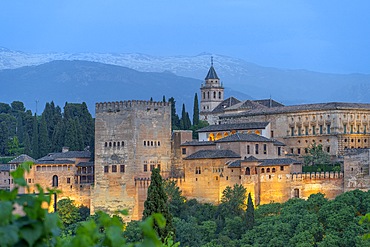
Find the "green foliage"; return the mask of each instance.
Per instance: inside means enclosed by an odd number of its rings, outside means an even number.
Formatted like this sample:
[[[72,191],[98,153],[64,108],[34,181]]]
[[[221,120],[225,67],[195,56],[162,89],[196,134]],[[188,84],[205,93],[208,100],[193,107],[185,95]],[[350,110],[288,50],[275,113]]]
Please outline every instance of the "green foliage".
[[[176,112],[176,102],[174,98],[172,96],[168,101],[171,105],[171,124],[172,130],[179,130],[180,128],[180,121],[179,117]]]
[[[337,163],[338,164],[324,164],[308,165],[304,165],[303,168],[303,172],[340,172],[341,170],[341,165]]]
[[[167,199],[168,199],[163,187],[163,181],[158,168],[153,169],[151,176],[151,182],[148,191],[147,199],[144,204],[143,220],[154,214],[161,213],[166,221],[166,226],[162,228],[157,222],[154,224],[154,228],[162,240],[173,235],[174,235],[175,230],[173,226],[172,220],[172,216],[169,210]]]
[[[177,186],[175,181],[168,180],[164,180],[166,181],[163,181],[163,187],[168,199],[167,201],[169,205],[169,210],[171,214],[175,217],[180,217],[181,213],[184,209],[185,203],[186,198],[183,196],[181,191],[178,186]]]
[[[253,228],[255,221],[254,209],[254,205],[252,200],[251,193],[249,193],[248,196],[247,206],[246,213],[246,227],[248,230]]]
[[[233,189],[229,186],[226,187],[222,194],[221,202],[220,206],[222,214],[226,217],[237,215],[242,216],[244,211],[246,208],[246,190],[243,186],[243,185],[238,184],[234,184]]]
[[[196,126],[199,124],[199,106],[197,93],[196,92],[194,98],[193,115],[193,125]]]
[[[63,199],[58,201],[57,206],[57,213],[63,224],[67,226],[78,222],[80,217],[79,213],[79,209],[73,204],[73,200],[72,200],[68,198],[67,199]]]
[[[175,243],[171,237],[165,238],[163,243],[153,228],[155,223],[161,229],[165,228],[166,220],[161,214],[156,213],[146,218],[146,220],[138,224],[140,233],[142,237],[140,242],[128,243],[124,235],[124,224],[118,215],[111,216],[102,212],[98,212],[95,216],[85,221],[79,223],[76,227],[75,234],[60,236],[62,220],[66,224],[72,225],[76,221],[79,209],[73,205],[72,201],[68,199],[59,201],[59,213],[48,213],[47,209],[51,201],[51,194],[57,192],[49,190],[47,195],[43,189],[37,184],[38,194],[28,194],[18,195],[18,188],[28,186],[24,177],[25,172],[30,172],[31,162],[21,164],[15,171],[11,173],[16,187],[11,191],[0,190],[0,246],[36,246],[79,247],[102,246],[113,247],[117,246],[130,247],[142,247],[147,246],[160,247],[164,246],[171,247],[178,247],[180,243]],[[14,212],[15,205],[19,205],[18,213]],[[122,211],[117,213],[127,214],[127,211]]]
[[[47,103],[41,116],[33,115],[30,109],[26,111],[22,102],[14,101],[11,107],[8,104],[0,103],[0,155],[12,155],[16,156],[22,153],[27,154],[36,159],[41,157],[51,152],[60,152],[63,146],[70,146],[70,150],[82,150],[88,146],[93,150],[94,138],[94,120],[89,112],[85,103],[79,104],[74,104],[66,103],[63,115],[59,106],[55,106],[53,102]],[[14,142],[17,137],[18,143]]]
[[[49,214],[43,206],[44,203],[50,203],[51,195],[55,191],[49,191],[49,194],[45,194],[44,190],[39,185],[38,188],[39,194],[35,195],[31,194],[25,194],[21,196],[18,196],[18,190],[21,185],[27,187],[27,184],[24,178],[24,173],[30,171],[30,163],[24,163],[19,166],[19,168],[11,173],[14,179],[15,187],[12,191],[8,191],[0,190],[0,230],[1,246],[52,246],[56,244],[59,231],[59,220],[56,214]],[[15,204],[20,205],[18,214],[13,212]]]
[[[180,121],[180,129],[185,130],[189,130],[191,127],[191,123],[190,118],[188,112],[186,112],[185,108],[185,104],[183,104],[182,107],[182,113]]]
[[[317,145],[315,142],[313,143],[312,143],[308,149],[308,154],[303,156],[304,158],[304,164],[306,165],[329,164],[330,162],[330,156],[327,152],[323,151],[323,147],[322,144]]]

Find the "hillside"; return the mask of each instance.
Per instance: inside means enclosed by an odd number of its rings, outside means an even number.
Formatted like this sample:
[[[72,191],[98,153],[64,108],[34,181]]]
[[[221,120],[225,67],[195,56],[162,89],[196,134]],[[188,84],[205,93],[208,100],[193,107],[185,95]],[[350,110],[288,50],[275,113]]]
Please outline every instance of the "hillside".
[[[168,77],[168,73],[161,73],[165,71],[181,76],[203,80],[209,68],[211,55],[213,56],[216,70],[225,87],[244,93],[255,99],[267,98],[271,97],[285,104],[295,104],[337,101],[344,102],[369,102],[367,95],[370,90],[370,74],[335,74],[314,72],[305,70],[293,70],[264,67],[235,58],[219,55],[204,53],[194,56],[173,56],[163,57],[132,53],[55,53],[33,54],[14,51],[4,48],[0,48],[0,69],[12,69],[32,65],[38,65],[57,60],[81,60],[121,66],[145,72],[159,72],[145,75],[145,80],[150,81],[159,82]],[[197,86],[187,85],[186,91],[192,89],[190,97],[199,90],[199,82]],[[148,91],[160,95],[164,94],[168,95],[166,91],[160,92],[155,87],[153,91]],[[147,98],[151,94],[134,94],[140,98]],[[115,70],[104,71],[107,79],[115,75],[107,75]],[[165,91],[167,86],[174,85],[167,83],[163,85]],[[179,97],[175,97],[179,103],[183,100]],[[111,99],[117,98],[114,93]],[[177,88],[173,88],[172,91],[177,92]],[[231,95],[238,97],[236,93]],[[158,81],[158,77],[163,78]]]
[[[124,67],[93,62],[81,61],[54,61],[36,66],[28,66],[20,68],[0,70],[0,84],[3,88],[0,92],[0,102],[10,102],[17,100],[24,102],[27,107],[35,111],[37,99],[38,103],[38,112],[41,112],[46,102],[54,101],[58,105],[63,106],[65,102],[86,102],[93,115],[95,110],[94,106],[96,102],[130,100],[134,99],[141,100],[148,100],[152,97],[155,101],[161,101],[164,94],[167,100],[170,97],[174,97],[177,103],[177,107],[181,112],[181,104],[185,101],[188,111],[192,111],[194,95],[198,91],[202,81],[196,79],[178,76],[172,73],[166,72],[159,73],[155,72],[141,72]],[[249,96],[227,90],[228,94],[237,95],[244,98]]]

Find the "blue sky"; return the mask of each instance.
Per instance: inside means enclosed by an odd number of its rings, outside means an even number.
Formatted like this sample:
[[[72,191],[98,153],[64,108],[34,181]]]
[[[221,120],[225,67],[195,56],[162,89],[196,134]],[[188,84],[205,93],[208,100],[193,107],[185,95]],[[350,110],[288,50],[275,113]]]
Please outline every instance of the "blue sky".
[[[295,0],[222,0],[156,0],[134,0],[130,1],[120,0],[80,0],[8,1],[0,1],[0,46],[15,50],[34,53],[57,52],[109,52],[130,53],[135,52],[153,55],[194,55],[204,52],[231,56],[265,66],[339,73],[370,73],[370,1],[364,0],[351,1],[347,0],[310,0],[305,1]]]

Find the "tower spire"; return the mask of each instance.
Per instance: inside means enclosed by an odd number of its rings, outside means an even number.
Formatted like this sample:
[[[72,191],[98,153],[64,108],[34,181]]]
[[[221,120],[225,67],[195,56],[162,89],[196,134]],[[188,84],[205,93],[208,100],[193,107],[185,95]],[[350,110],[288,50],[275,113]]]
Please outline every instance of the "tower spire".
[[[211,56],[211,65],[213,68],[213,56]]]

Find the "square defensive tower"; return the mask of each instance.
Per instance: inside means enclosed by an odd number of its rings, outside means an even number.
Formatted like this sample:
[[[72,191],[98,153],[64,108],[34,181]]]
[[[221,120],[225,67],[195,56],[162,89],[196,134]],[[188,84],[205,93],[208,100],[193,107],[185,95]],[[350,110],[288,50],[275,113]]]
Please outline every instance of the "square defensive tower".
[[[170,171],[171,159],[171,107],[169,103],[162,102],[142,101],[133,101],[98,103],[96,105],[95,134],[95,185],[93,193],[92,207],[92,211],[102,210],[106,212],[113,213],[117,210],[128,209],[130,214],[128,219],[139,219],[142,217],[143,203],[146,199],[146,192],[149,182],[152,168],[160,168],[163,177],[167,177]]]

